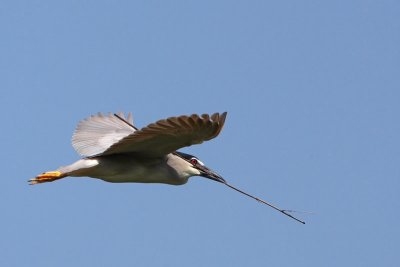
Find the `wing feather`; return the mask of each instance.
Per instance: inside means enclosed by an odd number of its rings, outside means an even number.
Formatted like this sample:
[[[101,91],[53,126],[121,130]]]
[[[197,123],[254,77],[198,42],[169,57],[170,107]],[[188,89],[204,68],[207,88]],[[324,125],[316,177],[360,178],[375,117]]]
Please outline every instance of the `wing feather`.
[[[125,137],[135,132],[135,129],[130,126],[129,124],[133,125],[132,115],[129,113],[127,119],[122,112],[118,114],[124,121],[110,113],[106,115],[99,113],[97,115],[93,115],[79,122],[72,138],[72,145],[79,154],[83,156],[88,157],[100,154]]]
[[[136,153],[144,156],[153,157],[159,157],[175,151],[183,147],[202,143],[218,136],[223,127],[227,113],[225,112],[221,114],[217,113],[210,116],[206,114],[199,116],[195,114],[188,116],[173,117],[153,123],[122,138],[117,142],[113,144],[102,152],[101,155],[107,155],[123,153]]]

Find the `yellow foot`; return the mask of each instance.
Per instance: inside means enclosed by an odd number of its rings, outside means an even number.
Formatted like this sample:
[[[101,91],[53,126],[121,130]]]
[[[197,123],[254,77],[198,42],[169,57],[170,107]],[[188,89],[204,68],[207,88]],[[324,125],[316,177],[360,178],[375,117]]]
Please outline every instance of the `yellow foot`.
[[[34,178],[29,180],[28,182],[32,185],[38,184],[40,183],[51,182],[67,176],[58,171],[49,171],[51,172],[46,172],[39,175]]]

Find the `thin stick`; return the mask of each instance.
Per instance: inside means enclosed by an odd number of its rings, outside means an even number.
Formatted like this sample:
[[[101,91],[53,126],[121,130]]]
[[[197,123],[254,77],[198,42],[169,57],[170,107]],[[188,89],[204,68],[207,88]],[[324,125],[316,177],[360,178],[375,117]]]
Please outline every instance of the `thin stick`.
[[[119,114],[114,113],[114,116],[118,118],[119,119],[124,122],[131,127],[136,130],[138,130],[138,128],[137,128],[133,125],[118,115]]]
[[[241,193],[258,201],[269,206],[274,209],[295,220],[303,224],[305,224],[305,222],[295,217],[288,213],[287,212],[286,210],[282,209],[279,208],[265,201],[247,193],[227,183],[223,183],[227,186]]]

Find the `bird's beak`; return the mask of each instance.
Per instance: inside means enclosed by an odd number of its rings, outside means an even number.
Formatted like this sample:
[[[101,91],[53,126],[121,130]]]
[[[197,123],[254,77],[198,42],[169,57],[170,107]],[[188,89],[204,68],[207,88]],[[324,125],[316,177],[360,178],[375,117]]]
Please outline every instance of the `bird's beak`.
[[[200,176],[205,177],[212,180],[225,184],[226,182],[220,175],[208,168],[204,166],[196,166],[199,171],[201,172]]]

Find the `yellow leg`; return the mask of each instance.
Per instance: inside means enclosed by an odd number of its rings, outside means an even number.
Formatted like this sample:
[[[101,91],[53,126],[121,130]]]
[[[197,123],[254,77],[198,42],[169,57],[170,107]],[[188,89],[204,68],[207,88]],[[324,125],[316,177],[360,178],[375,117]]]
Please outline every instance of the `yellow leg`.
[[[32,185],[48,182],[52,182],[65,177],[68,176],[58,171],[49,171],[51,172],[46,172],[39,175],[34,178],[29,180],[28,182]]]

